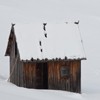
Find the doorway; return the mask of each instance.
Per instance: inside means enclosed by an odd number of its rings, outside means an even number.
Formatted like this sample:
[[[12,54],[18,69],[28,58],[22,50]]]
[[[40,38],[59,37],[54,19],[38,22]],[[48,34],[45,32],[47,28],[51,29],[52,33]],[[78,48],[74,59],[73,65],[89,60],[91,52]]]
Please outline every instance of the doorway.
[[[48,68],[47,63],[39,62],[38,64],[37,62],[36,69],[36,88],[39,89],[48,89]]]
[[[48,68],[47,63],[43,63],[43,89],[48,89]]]

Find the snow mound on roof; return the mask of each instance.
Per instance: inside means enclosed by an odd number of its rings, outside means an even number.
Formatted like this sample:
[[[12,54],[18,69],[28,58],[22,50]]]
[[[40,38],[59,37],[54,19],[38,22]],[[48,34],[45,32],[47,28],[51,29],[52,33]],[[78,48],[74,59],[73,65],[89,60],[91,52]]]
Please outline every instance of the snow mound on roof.
[[[62,58],[62,60],[66,56],[71,59],[83,58],[85,57],[84,54],[82,47],[80,36],[80,35],[77,24],[71,23],[65,24],[67,23],[47,23],[46,27],[46,31],[43,30],[43,23],[38,24],[34,23],[36,24],[17,24],[15,27],[15,33],[17,38],[18,46],[21,58],[22,59],[31,59],[33,57],[35,59],[40,58],[38,59],[43,59],[47,58],[49,59],[58,58]],[[47,33],[47,38],[43,35],[46,33]],[[39,41],[41,41],[41,46],[39,45]],[[41,48],[44,51],[42,52],[41,53]]]

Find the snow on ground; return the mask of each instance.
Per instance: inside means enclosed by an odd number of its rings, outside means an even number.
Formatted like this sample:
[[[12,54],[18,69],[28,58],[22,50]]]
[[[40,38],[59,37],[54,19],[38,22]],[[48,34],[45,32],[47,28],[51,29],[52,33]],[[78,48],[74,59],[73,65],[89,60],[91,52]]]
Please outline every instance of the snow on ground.
[[[100,11],[99,13],[100,5],[100,0],[41,0],[43,1],[35,0],[8,0],[0,0],[0,100],[52,100],[80,100],[100,100],[100,68],[99,64],[100,60]],[[24,24],[28,23],[37,23],[35,22],[41,23],[50,21],[53,22],[57,21],[64,22],[69,21],[69,20],[73,22],[79,20],[80,20],[80,24],[79,24],[82,36],[86,54],[87,58],[87,61],[82,61],[82,94],[78,94],[62,91],[57,91],[49,90],[51,91],[45,90],[40,90],[30,89],[20,88],[6,81],[9,75],[9,61],[7,57],[4,57],[4,55],[6,48],[9,34],[11,26],[11,23],[20,23]]]
[[[28,89],[20,87],[18,87],[8,82],[6,81],[8,80],[0,79],[0,99],[3,100],[99,100],[100,96],[100,93],[83,93],[81,94],[68,92],[64,91],[60,91],[59,89],[59,91],[55,90],[44,90],[32,89]]]
[[[10,83],[9,83],[6,81],[2,79],[0,79],[0,98],[2,98],[2,100],[8,100],[8,98],[11,100],[15,99],[16,100],[55,100],[53,99],[58,100],[65,100],[66,98],[66,97],[71,99],[73,100],[74,96],[77,100],[78,96],[81,98],[81,95],[67,92],[61,91],[46,90],[42,90],[28,89],[18,87]],[[68,94],[68,97],[65,95]],[[70,96],[73,95],[73,97]]]

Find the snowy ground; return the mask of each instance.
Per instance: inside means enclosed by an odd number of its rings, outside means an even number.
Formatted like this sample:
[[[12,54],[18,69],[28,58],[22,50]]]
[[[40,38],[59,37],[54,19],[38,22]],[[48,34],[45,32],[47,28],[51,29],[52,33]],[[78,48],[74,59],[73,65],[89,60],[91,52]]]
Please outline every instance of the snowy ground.
[[[100,49],[100,11],[99,13],[100,5],[100,0],[41,0],[43,1],[35,0],[8,0],[0,0],[0,100],[52,100],[80,100],[100,100]],[[78,94],[61,91],[57,91],[49,90],[51,91],[43,90],[39,90],[20,88],[6,81],[9,76],[9,62],[8,57],[4,57],[4,54],[6,49],[8,37],[11,25],[11,23],[23,23],[21,24],[27,23],[46,22],[51,21],[51,22],[55,21],[59,21],[63,22],[70,21],[68,20],[73,21],[80,20],[80,28],[83,39],[86,55],[87,57],[87,61],[82,61],[82,94]]]
[[[48,90],[41,90],[31,89],[27,89],[19,87],[16,86],[8,82],[2,77],[1,76],[0,83],[0,99],[3,100],[99,100],[100,98],[100,91],[94,91],[96,92],[88,91],[84,91],[82,94],[72,93],[64,91]]]

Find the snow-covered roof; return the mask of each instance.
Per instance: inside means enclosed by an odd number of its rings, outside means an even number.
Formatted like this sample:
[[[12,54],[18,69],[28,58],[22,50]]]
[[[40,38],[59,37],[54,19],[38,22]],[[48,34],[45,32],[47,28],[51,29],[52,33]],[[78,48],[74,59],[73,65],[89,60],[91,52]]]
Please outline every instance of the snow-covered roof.
[[[35,59],[40,58],[38,59],[43,59],[47,58],[50,59],[57,58],[61,58],[61,59],[65,58],[65,56],[70,59],[84,58],[85,57],[84,54],[81,42],[80,34],[78,28],[77,24],[71,23],[65,24],[67,23],[47,23],[46,27],[46,31],[44,31],[43,27],[43,23],[38,24],[34,23],[36,24],[16,24],[15,28],[15,32],[18,45],[18,47],[20,54],[21,59],[31,59],[33,57]],[[44,33],[47,33],[47,39],[44,35]],[[41,41],[42,46],[40,46],[39,41]],[[42,52],[41,53],[41,48],[44,51]]]

